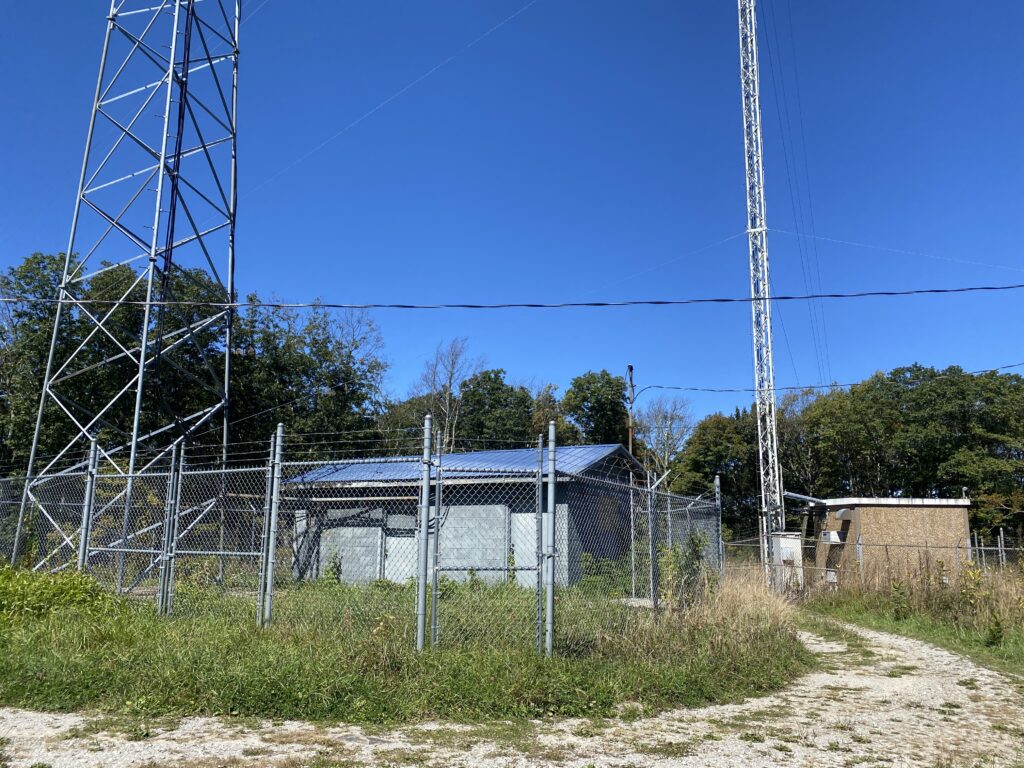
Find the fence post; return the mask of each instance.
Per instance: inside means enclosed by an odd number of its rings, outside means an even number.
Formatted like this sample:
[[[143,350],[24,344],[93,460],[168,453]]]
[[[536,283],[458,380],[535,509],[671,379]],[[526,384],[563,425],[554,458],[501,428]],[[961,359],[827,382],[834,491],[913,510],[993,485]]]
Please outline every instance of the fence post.
[[[553,653],[555,624],[555,608],[554,599],[555,571],[556,493],[556,438],[555,423],[552,419],[548,426],[548,468],[547,489],[548,499],[545,532],[545,568],[544,572],[546,613],[545,640],[545,654],[550,657]]]
[[[276,433],[270,437],[270,445],[265,482],[265,495],[263,509],[263,530],[261,540],[261,552],[259,568],[257,607],[257,626],[264,626],[264,613],[266,590],[266,576],[270,555],[270,509],[273,491],[274,466],[276,439]],[[296,553],[296,557],[302,557],[302,551]]]
[[[434,506],[432,546],[431,552],[433,563],[431,578],[431,646],[436,645],[438,638],[439,612],[439,538],[443,497],[443,477],[441,457],[441,450],[442,442],[438,439],[437,444],[438,448]]]
[[[278,423],[274,443],[274,451],[272,489],[270,509],[267,564],[265,571],[264,606],[262,619],[264,628],[270,624],[272,617],[272,613],[276,556],[277,522],[280,503],[280,496],[282,477],[282,464],[284,433],[284,423]]]
[[[636,517],[634,484],[632,474],[630,478],[629,503],[630,529],[630,558],[631,580],[631,598],[636,599]]]
[[[544,547],[543,543],[544,533],[543,523],[544,519],[544,495],[543,476],[544,472],[543,455],[543,435],[538,435],[537,444],[536,504],[535,511],[536,535],[536,550],[535,554],[536,570],[536,643],[538,655],[543,652],[543,634],[544,614],[543,595]]]
[[[652,483],[653,479],[648,472],[648,492],[649,566],[649,577],[652,607],[655,613],[659,610],[660,586],[660,575],[657,554],[658,522],[658,516],[655,509],[657,501],[657,497]]]
[[[26,516],[26,510],[28,503],[28,490],[31,480],[30,470],[24,477],[22,483],[21,498],[10,555],[10,562],[12,566],[17,564]]]
[[[429,513],[430,505],[431,446],[432,434],[432,416],[428,414],[424,418],[423,437],[423,447],[421,475],[417,583],[416,620],[416,649],[418,653],[424,650],[426,630],[426,602],[428,567]]]
[[[715,504],[717,515],[717,522],[719,557],[719,573],[724,572],[725,561],[724,539],[722,529],[722,512],[720,475],[717,472],[714,478],[714,490]]]
[[[172,517],[171,538],[168,584],[166,595],[167,614],[172,614],[176,590],[176,551],[178,536],[178,529],[185,476],[186,464],[186,451],[183,443],[178,452],[177,468],[175,486],[174,504]]]
[[[88,547],[92,524],[92,519],[95,496],[95,486],[98,458],[98,447],[96,439],[92,438],[90,442],[90,448],[83,503],[81,528],[77,566],[78,571],[84,571],[88,563]]]
[[[1006,562],[1005,541],[1003,528],[1000,526],[998,536],[998,547],[1000,568],[1006,568]]]
[[[157,597],[157,615],[167,615],[169,611],[169,585],[171,553],[174,545],[174,539],[173,522],[177,515],[176,498],[178,444],[174,443],[172,447],[165,496],[165,503],[162,544],[161,548]]]

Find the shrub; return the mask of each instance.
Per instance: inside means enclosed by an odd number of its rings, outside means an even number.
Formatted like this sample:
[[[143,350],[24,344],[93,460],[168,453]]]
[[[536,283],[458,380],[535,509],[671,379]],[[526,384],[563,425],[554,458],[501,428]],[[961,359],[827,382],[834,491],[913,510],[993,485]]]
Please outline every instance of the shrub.
[[[699,602],[706,598],[714,586],[717,575],[707,564],[705,554],[709,539],[704,533],[694,533],[689,535],[684,543],[670,548],[664,548],[660,551],[659,562],[661,573],[661,597],[668,608],[679,608]]]
[[[102,589],[94,579],[86,575],[73,571],[54,574],[40,573],[3,566],[0,570],[0,615],[6,618],[29,617],[38,617],[66,608],[74,608],[91,613],[104,612],[114,604],[114,598]]]

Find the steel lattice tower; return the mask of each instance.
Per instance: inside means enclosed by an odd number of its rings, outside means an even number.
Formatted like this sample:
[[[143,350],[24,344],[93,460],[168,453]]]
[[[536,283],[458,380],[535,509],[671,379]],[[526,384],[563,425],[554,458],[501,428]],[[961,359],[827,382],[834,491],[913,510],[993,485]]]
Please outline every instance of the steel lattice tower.
[[[94,439],[104,471],[127,475],[125,518],[127,524],[134,474],[167,459],[172,445],[188,442],[200,431],[221,431],[226,457],[231,341],[234,301],[238,47],[241,0],[111,0],[80,178],[28,468],[25,498],[31,497],[31,479],[63,471],[81,471],[79,460]],[[23,500],[14,545],[16,554],[25,523],[26,506]],[[50,455],[41,456],[41,434],[49,440]]]
[[[770,288],[765,205],[764,178],[755,0],[738,0],[739,23],[740,72],[744,126],[744,144],[750,277],[751,281],[754,363],[759,456],[761,507],[765,527],[767,555],[771,549],[771,533],[784,530],[783,488],[778,453],[770,297]]]

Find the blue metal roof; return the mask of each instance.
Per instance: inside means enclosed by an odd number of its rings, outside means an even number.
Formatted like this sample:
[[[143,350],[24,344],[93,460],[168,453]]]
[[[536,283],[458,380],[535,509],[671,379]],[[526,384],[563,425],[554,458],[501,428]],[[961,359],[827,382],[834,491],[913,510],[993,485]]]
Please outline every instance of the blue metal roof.
[[[421,475],[421,459],[417,455],[376,461],[339,462],[316,467],[290,479],[290,483],[334,483],[417,482]],[[441,465],[447,476],[470,476],[476,473],[535,472],[538,466],[538,452],[531,448],[495,450],[446,454],[441,456]],[[581,473],[619,452],[631,459],[620,444],[604,444],[602,445],[558,446],[555,454],[557,471],[567,473]],[[543,469],[547,471],[548,451],[545,447],[543,454]]]

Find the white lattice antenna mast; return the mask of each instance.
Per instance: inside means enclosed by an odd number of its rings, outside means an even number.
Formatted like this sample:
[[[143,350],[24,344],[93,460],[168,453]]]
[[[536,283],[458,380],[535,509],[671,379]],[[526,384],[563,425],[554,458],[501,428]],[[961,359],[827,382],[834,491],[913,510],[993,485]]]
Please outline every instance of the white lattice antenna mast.
[[[769,270],[764,186],[763,149],[761,122],[755,0],[738,0],[739,21],[740,69],[744,126],[744,142],[747,208],[747,223],[752,303],[754,361],[760,478],[761,510],[766,535],[784,529],[783,489],[778,454],[771,319]],[[770,555],[771,535],[766,537],[765,545]]]

